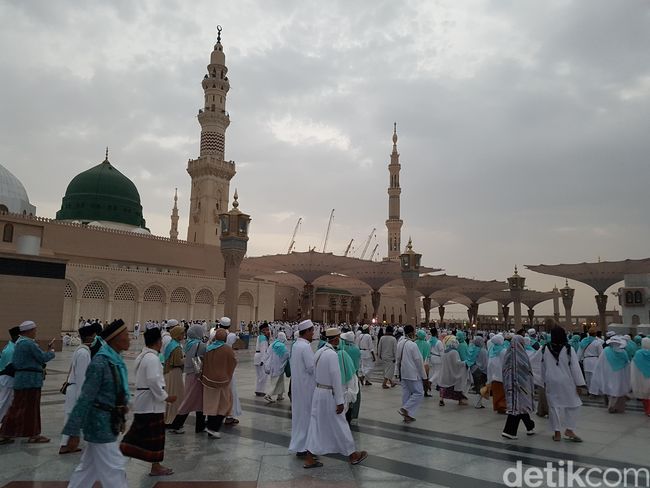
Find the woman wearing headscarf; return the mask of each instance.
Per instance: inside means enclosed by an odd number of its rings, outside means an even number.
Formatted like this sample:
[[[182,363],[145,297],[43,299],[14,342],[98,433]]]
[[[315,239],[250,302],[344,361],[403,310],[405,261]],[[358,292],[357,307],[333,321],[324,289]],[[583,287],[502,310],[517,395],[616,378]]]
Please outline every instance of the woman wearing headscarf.
[[[503,382],[507,406],[506,412],[508,416],[502,433],[503,437],[510,439],[517,439],[518,424],[523,421],[527,431],[527,435],[534,435],[535,424],[530,417],[530,413],[534,410],[534,386],[532,369],[528,355],[525,348],[525,339],[520,335],[516,335],[512,338],[510,346],[505,353],[503,363]]]
[[[440,406],[444,406],[444,398],[458,401],[459,405],[467,405],[467,400],[466,393],[469,387],[470,379],[467,366],[465,362],[461,360],[458,351],[458,342],[455,336],[449,335],[444,339],[445,350],[442,360],[442,365],[440,379],[441,397]]]
[[[484,338],[481,336],[477,336],[469,347],[465,362],[470,369],[470,372],[472,376],[475,392],[479,395],[475,407],[479,409],[485,408],[482,404],[482,398],[480,392],[485,385],[487,380],[487,369],[488,357],[486,348],[484,346]]]
[[[207,433],[210,438],[220,438],[219,430],[223,424],[225,417],[230,414],[233,406],[232,390],[230,386],[237,361],[233,350],[229,347],[223,347],[227,338],[227,333],[225,329],[216,329],[213,342],[206,349],[201,378],[203,386],[203,411],[207,416]]]
[[[270,375],[272,387],[271,391],[265,395],[264,399],[269,403],[275,403],[274,395],[277,395],[277,401],[282,401],[285,388],[284,380],[285,376],[285,368],[289,359],[289,352],[286,346],[287,339],[285,332],[279,332],[275,341],[271,344],[270,351],[267,362],[264,365],[266,373]]]
[[[468,353],[468,345],[466,341],[466,334],[462,331],[456,331],[456,338],[458,342],[458,348],[457,350],[461,360],[466,361]]]
[[[624,338],[626,341],[625,351],[627,352],[628,356],[628,357],[631,361],[638,349],[638,347],[635,341],[633,341],[630,335],[625,335]]]
[[[442,371],[442,357],[445,349],[442,341],[438,339],[438,332],[435,327],[431,329],[431,337],[429,340],[430,351],[429,362],[429,380],[431,385],[431,389],[436,389],[439,393],[439,401],[442,402],[442,396],[441,389],[439,388],[441,369]]]
[[[626,349],[627,341],[621,336],[614,336],[608,342],[608,347],[605,347],[599,358],[592,376],[589,392],[594,395],[606,395],[608,399],[608,409],[609,413],[624,413],[627,400],[631,390],[630,377],[630,360]]]
[[[340,341],[337,349],[337,353],[342,351],[346,353],[352,362],[352,367],[354,368],[357,385],[357,392],[353,402],[348,404],[348,408],[345,414],[349,425],[354,420],[358,419],[360,409],[361,397],[360,385],[357,374],[360,368],[361,356],[361,352],[354,342],[355,339],[353,331],[348,331],[340,334]],[[342,378],[344,375],[344,364],[341,359],[341,354],[339,358],[342,372]],[[352,384],[350,384],[350,392],[353,393],[354,389]],[[391,366],[394,372],[394,364],[392,361]],[[385,340],[386,334],[381,338]]]
[[[429,377],[429,369],[430,345],[426,338],[426,333],[424,329],[419,329],[416,333],[416,338],[415,342],[423,358],[423,361],[427,378]],[[425,386],[424,393],[424,397],[431,397],[430,391],[432,386],[428,385],[429,386]]]
[[[493,410],[501,414],[505,414],[507,407],[503,385],[503,359],[506,349],[503,335],[497,334],[491,340],[492,344],[488,352],[487,380],[489,384],[493,400]]]
[[[632,361],[631,370],[631,385],[634,396],[642,401],[645,414],[650,417],[650,338],[641,338],[641,347],[636,353]]]
[[[565,330],[561,327],[556,326],[551,330],[550,341],[542,348],[541,368],[549,410],[549,419],[554,432],[553,441],[560,441],[563,426],[565,439],[574,442],[583,442],[575,433],[579,409],[582,404],[578,391],[586,386],[576,353],[568,342]]]
[[[181,325],[175,325],[169,332],[171,339],[163,350],[164,368],[164,374],[166,390],[169,395],[177,398],[176,403],[166,403],[165,422],[166,426],[170,428],[177,414],[179,404],[183,402],[184,398],[184,385],[183,381],[184,359],[181,343],[185,335],[185,328]]]
[[[571,335],[570,344],[574,351],[578,352],[580,344],[581,339],[579,335],[575,333]]]
[[[205,417],[203,413],[203,386],[200,381],[200,377],[201,371],[195,369],[194,358],[203,358],[206,350],[206,346],[203,342],[204,328],[202,324],[196,324],[189,327],[184,348],[185,357],[184,364],[185,381],[184,388],[184,398],[178,409],[177,414],[171,427],[173,433],[180,434],[184,433],[183,426],[190,412],[196,412],[195,432],[200,433],[205,431]]]

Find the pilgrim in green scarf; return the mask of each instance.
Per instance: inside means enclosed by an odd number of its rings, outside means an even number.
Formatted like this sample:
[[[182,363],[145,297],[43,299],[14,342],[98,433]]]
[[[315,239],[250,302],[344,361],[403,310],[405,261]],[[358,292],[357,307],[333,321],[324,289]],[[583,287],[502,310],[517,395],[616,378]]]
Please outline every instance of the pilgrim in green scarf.
[[[353,378],[357,371],[355,367],[352,359],[348,353],[344,350],[337,349],[337,353],[341,372],[342,384],[345,385]]]
[[[424,361],[426,362],[430,355],[430,348],[431,348],[430,344],[426,339],[426,335],[425,331],[421,329],[417,331],[416,336],[417,338],[415,342],[422,355]]]
[[[456,336],[458,343],[458,353],[460,357],[461,361],[467,361],[468,357],[468,346],[466,341],[466,337],[465,333],[461,331],[457,331]]]
[[[626,345],[625,350],[627,353],[630,360],[633,358],[636,353],[638,349],[638,347],[634,341],[632,340],[627,340],[627,344]]]
[[[349,356],[352,359],[355,371],[358,371],[360,366],[361,356],[360,349],[352,342],[347,341],[343,339],[341,339],[337,348],[341,351],[345,351]]]
[[[573,334],[569,342],[572,348],[577,352],[579,348],[580,344],[580,338],[577,334]]]

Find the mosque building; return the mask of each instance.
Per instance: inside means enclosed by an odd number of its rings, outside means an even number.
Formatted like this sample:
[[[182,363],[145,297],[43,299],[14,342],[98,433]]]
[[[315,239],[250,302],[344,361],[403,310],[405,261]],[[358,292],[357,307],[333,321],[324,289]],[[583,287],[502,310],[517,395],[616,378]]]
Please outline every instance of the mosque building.
[[[22,183],[6,168],[0,164],[0,269],[0,282],[15,286],[16,279],[9,277],[17,270],[44,266],[35,278],[48,285],[52,297],[46,300],[46,293],[37,294],[37,282],[28,282],[7,300],[20,301],[13,306],[27,317],[29,310],[38,307],[48,309],[53,317],[60,317],[60,324],[49,324],[52,331],[74,331],[80,318],[122,319],[131,326],[136,322],[173,318],[191,320],[214,320],[223,315],[225,299],[224,261],[219,247],[219,213],[228,212],[231,180],[236,172],[236,163],[225,159],[225,134],[230,122],[225,102],[230,87],[220,31],[202,82],[204,104],[197,114],[201,128],[199,157],[188,160],[187,171],[191,179],[189,218],[186,240],[179,239],[177,198],[175,194],[169,237],[153,236],[147,227],[137,186],[117,168],[123,165],[110,162],[108,149],[102,162],[72,178],[63,196],[60,209],[54,219],[38,215]],[[280,319],[294,320],[300,317],[298,290],[265,279],[240,279],[238,307],[238,319],[243,322]],[[390,170],[390,212],[388,226],[391,244],[389,257],[395,259],[399,249],[399,167],[395,135]],[[317,291],[317,302],[324,306],[315,319],[351,319],[349,309],[352,298],[350,291],[324,288]],[[395,319],[402,316],[403,299],[386,300],[383,312],[383,319]],[[370,295],[365,293],[360,309],[362,318],[373,317]],[[60,280],[53,289],[47,279],[53,277],[47,266],[63,270],[55,273]],[[349,308],[347,313],[333,313],[337,307]]]

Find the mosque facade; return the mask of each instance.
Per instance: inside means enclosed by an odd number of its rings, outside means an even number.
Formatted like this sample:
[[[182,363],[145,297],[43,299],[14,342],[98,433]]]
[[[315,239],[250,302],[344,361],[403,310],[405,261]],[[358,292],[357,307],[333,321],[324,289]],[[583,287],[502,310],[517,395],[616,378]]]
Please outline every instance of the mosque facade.
[[[55,218],[41,217],[30,202],[24,186],[9,170],[0,165],[0,255],[6,258],[36,256],[43,260],[56,260],[65,263],[65,278],[62,285],[63,305],[51,308],[55,317],[61,316],[60,324],[51,324],[52,330],[75,331],[81,317],[105,320],[121,318],[132,327],[135,322],[173,318],[191,320],[214,320],[224,314],[225,294],[224,264],[220,249],[219,214],[228,211],[230,181],[236,173],[236,163],[225,159],[225,134],[230,122],[225,103],[230,86],[220,31],[202,82],[204,103],[197,116],[201,129],[199,156],[188,161],[187,171],[191,179],[189,223],[185,240],[179,239],[177,197],[175,195],[169,237],[153,236],[147,228],[137,186],[109,160],[108,148],[104,161],[74,177],[69,183]],[[300,291],[265,279],[242,279],[239,286],[238,317],[241,322],[268,320],[296,320],[305,315],[300,308]],[[315,290],[313,319],[331,322],[374,318],[370,294],[353,296],[349,291],[323,287]],[[401,221],[399,217],[399,160],[396,148],[397,136],[395,132],[389,169],[391,182],[389,190],[389,259],[399,254]],[[396,298],[386,299],[377,320],[400,321],[404,313],[404,301]],[[39,295],[21,298],[21,308],[39,307]]]

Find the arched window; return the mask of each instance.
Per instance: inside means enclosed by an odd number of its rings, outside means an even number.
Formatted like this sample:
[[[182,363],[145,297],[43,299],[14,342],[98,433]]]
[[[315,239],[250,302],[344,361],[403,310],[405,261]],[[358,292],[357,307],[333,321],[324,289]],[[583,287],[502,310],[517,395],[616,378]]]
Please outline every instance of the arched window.
[[[634,303],[637,304],[641,304],[642,302],[642,293],[638,290],[634,292]]]
[[[13,235],[14,231],[13,224],[9,223],[8,223],[4,225],[3,236],[3,242],[12,242],[13,240]]]
[[[0,204],[0,213],[8,213],[8,207],[6,205],[2,204]]]

